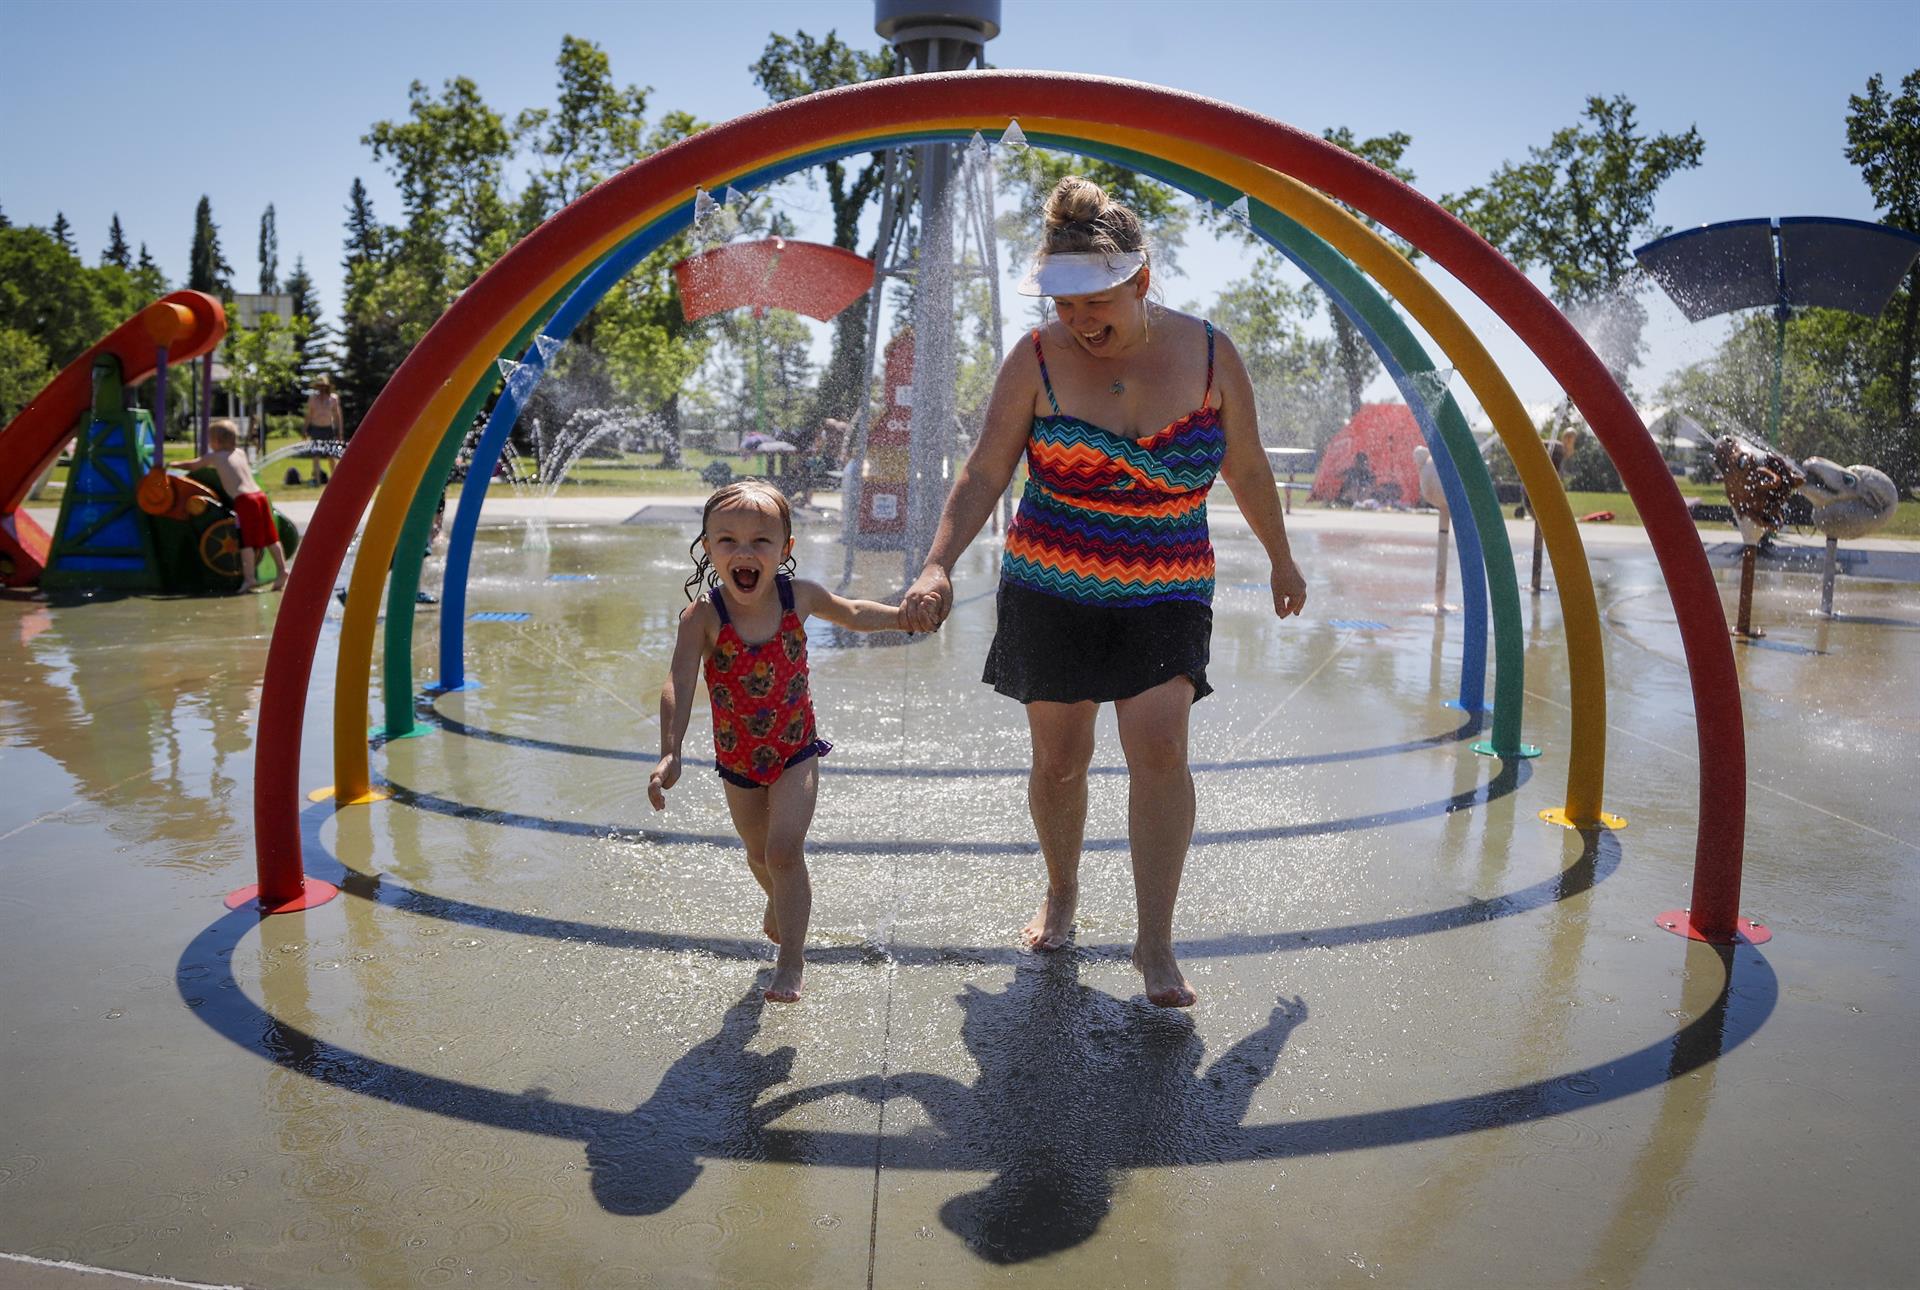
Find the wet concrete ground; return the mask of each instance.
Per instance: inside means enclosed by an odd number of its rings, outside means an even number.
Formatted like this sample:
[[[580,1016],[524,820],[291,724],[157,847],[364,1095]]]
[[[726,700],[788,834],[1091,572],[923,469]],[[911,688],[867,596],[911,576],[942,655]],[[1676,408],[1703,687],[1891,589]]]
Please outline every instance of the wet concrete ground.
[[[696,765],[660,817],[643,800],[689,535],[670,527],[555,527],[544,551],[507,529],[484,530],[470,610],[529,610],[531,620],[469,627],[475,690],[435,701],[436,732],[374,753],[396,800],[367,808],[305,808],[310,871],[344,886],[331,905],[263,923],[220,902],[251,877],[251,726],[274,600],[116,600],[66,607],[0,600],[0,963],[0,1252],[199,1282],[298,1287],[437,1285],[1870,1286],[1909,1285],[1920,1242],[1911,1176],[1916,1018],[1920,592],[1902,583],[1843,580],[1838,622],[1815,620],[1812,576],[1761,574],[1762,647],[1742,646],[1752,777],[1743,911],[1775,929],[1770,945],[1722,952],[1659,932],[1653,915],[1687,901],[1698,803],[1692,700],[1658,569],[1633,543],[1595,544],[1609,671],[1608,805],[1629,830],[1589,840],[1538,822],[1565,784],[1567,675],[1555,597],[1528,600],[1527,736],[1546,756],[1506,767],[1469,752],[1454,697],[1461,623],[1414,614],[1432,587],[1429,535],[1303,522],[1295,540],[1315,595],[1306,621],[1274,622],[1252,543],[1223,532],[1212,680],[1193,730],[1200,818],[1175,930],[1201,1006],[1182,1014],[1146,1006],[1131,968],[1124,780],[1110,714],[1101,723],[1077,948],[1045,958],[1011,948],[1043,882],[1024,804],[1022,713],[976,681],[991,624],[994,548],[969,553],[949,629],[910,646],[813,633],[814,683],[829,757],[809,853],[816,895],[805,1002],[785,1009],[758,1001],[772,958],[716,779]],[[330,783],[331,623],[309,705],[304,781]],[[840,550],[824,527],[802,536],[802,574],[836,574]],[[870,555],[858,574],[878,591],[898,558]],[[711,755],[701,714],[687,751]]]

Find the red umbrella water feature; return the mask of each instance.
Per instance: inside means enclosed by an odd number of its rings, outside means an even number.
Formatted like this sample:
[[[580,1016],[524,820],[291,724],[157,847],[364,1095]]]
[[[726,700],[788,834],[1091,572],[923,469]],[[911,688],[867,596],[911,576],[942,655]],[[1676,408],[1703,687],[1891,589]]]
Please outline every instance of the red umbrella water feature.
[[[876,275],[873,262],[841,248],[775,237],[761,241],[728,243],[680,261],[673,266],[686,319],[691,322],[732,309],[751,308],[757,323],[768,308],[783,309],[827,322],[867,293]],[[764,431],[765,421],[756,325],[755,385],[757,422]]]

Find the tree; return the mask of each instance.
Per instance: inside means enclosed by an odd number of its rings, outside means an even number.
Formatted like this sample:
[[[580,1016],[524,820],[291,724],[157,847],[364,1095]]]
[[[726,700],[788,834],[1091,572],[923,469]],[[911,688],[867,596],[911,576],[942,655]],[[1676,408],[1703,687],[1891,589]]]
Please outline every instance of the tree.
[[[57,211],[55,220],[51,228],[51,236],[68,254],[77,256],[77,250],[72,236],[70,224],[63,212]]]
[[[1349,417],[1358,413],[1362,405],[1364,390],[1380,367],[1376,356],[1343,311],[1336,308],[1331,311],[1336,345],[1348,392]],[[1412,184],[1417,176],[1401,162],[1411,140],[1410,135],[1399,131],[1358,141],[1347,126],[1328,128],[1323,134],[1324,138],[1408,184]],[[1419,250],[1390,232],[1383,236],[1410,260],[1419,258]],[[1369,228],[1379,232],[1378,222],[1347,205],[1348,212],[1355,215]]]
[[[133,267],[130,247],[125,237],[118,214],[114,212],[110,226],[108,247],[102,252],[101,261],[103,265],[110,264],[130,271]]]
[[[1637,127],[1634,104],[1624,95],[1588,98],[1581,122],[1554,132],[1548,146],[1531,148],[1525,163],[1504,163],[1485,185],[1441,201],[1520,267],[1546,269],[1554,299],[1590,336],[1613,375],[1623,386],[1640,357],[1645,311],[1637,298],[1646,281],[1631,253],[1634,246],[1668,232],[1652,220],[1656,193],[1671,175],[1699,166],[1704,144],[1696,128],[1647,138]]]
[[[224,343],[229,387],[243,406],[262,410],[267,400],[296,392],[299,387],[299,344],[308,329],[305,320],[296,318],[289,324],[270,312],[262,312],[253,328],[231,323]]]
[[[1248,277],[1223,292],[1207,315],[1232,336],[1254,386],[1256,407],[1263,441],[1272,444],[1323,447],[1352,414],[1343,413],[1345,386],[1336,340],[1308,335],[1305,325],[1317,310],[1317,295],[1308,289],[1291,287],[1280,275],[1281,265],[1277,257],[1259,256]]]
[[[277,231],[274,205],[269,203],[262,214],[258,241],[259,277],[259,291],[263,294],[279,292]]]
[[[566,34],[555,64],[559,74],[557,109],[529,109],[516,118],[515,135],[531,141],[534,154],[542,160],[526,192],[536,195],[533,203],[522,202],[521,217],[538,212],[532,224],[569,203],[642,155],[646,131],[645,114],[650,89],[631,84],[622,89],[614,85],[608,55],[592,41]]]
[[[218,231],[211,214],[210,199],[203,194],[196,208],[194,233],[190,252],[188,288],[226,298],[231,295],[231,266],[225,259],[220,247]]]
[[[302,370],[308,369],[310,359],[327,350],[331,331],[321,320],[321,310],[311,277],[304,265],[304,258],[297,255],[293,271],[282,285],[285,292],[292,297],[293,318],[307,322],[307,331],[296,343],[299,365]]]
[[[445,81],[437,98],[418,80],[409,87],[409,120],[377,122],[362,139],[377,160],[384,160],[399,187],[408,222],[401,228],[397,260],[417,274],[428,295],[444,295],[434,310],[435,318],[454,294],[508,249],[510,222],[502,191],[505,169],[513,150],[513,139],[500,115],[487,106],[471,78],[455,77]]]
[[[55,373],[151,299],[136,276],[116,266],[89,268],[60,245],[47,229],[11,226],[0,230],[0,425],[12,417]]]
[[[387,231],[379,222],[363,182],[356,177],[351,188],[347,212],[344,266],[345,276],[341,329],[344,348],[339,376],[339,394],[349,437],[409,350],[398,319],[386,308],[385,278],[388,272]]]
[[[1868,79],[1866,94],[1849,96],[1846,158],[1860,169],[1884,224],[1920,233],[1920,68],[1905,75],[1899,96],[1889,96],[1878,73]],[[1899,446],[1887,464],[1896,479],[1911,486],[1920,480],[1920,412],[1916,406],[1916,347],[1920,321],[1920,265],[1910,269],[1887,314],[1898,318],[1898,340],[1891,358],[1891,411],[1901,429]]]
[[[757,84],[775,104],[822,90],[885,78],[894,72],[894,54],[889,50],[861,51],[847,44],[832,29],[821,41],[800,30],[791,37],[772,33],[759,59],[749,69]],[[852,418],[864,391],[869,302],[864,296],[836,317],[833,346],[816,402],[802,418],[814,427],[827,417]],[[833,216],[833,246],[856,251],[861,217],[878,191],[884,172],[884,154],[875,152],[856,168],[837,159],[822,166]]]
[[[166,292],[167,286],[165,277],[151,256],[147,244],[143,242],[140,247],[139,255],[133,274],[143,296],[152,299]]]
[[[56,371],[49,362],[45,346],[26,332],[11,326],[0,326],[0,425],[7,424],[53,377]]]

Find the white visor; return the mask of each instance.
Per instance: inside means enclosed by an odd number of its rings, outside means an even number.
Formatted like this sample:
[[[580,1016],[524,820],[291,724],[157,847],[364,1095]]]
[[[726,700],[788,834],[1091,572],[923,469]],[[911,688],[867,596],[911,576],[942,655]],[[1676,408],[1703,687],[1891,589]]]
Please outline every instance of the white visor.
[[[1146,251],[1110,252],[1080,252],[1040,253],[1016,290],[1022,295],[1051,297],[1089,295],[1109,290],[1133,278],[1147,262]]]

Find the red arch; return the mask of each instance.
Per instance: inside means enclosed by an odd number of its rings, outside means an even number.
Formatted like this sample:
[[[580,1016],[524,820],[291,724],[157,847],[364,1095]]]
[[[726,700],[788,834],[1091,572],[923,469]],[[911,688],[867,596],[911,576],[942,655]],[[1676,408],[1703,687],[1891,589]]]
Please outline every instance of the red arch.
[[[1530,281],[1466,226],[1417,191],[1313,135],[1212,99],[1142,83],[1056,73],[992,71],[914,76],[844,88],[771,107],[701,133],[639,163],[590,192],[537,229],[470,287],[411,353],[363,422],[310,526],[270,647],[262,705],[255,801],[262,886],[283,895],[300,883],[297,815],[299,742],[313,652],[331,589],[355,527],[388,463],[428,401],[498,318],[582,248],[622,228],[638,209],[741,172],[774,153],[795,152],[874,127],[907,128],[987,112],[1138,126],[1233,153],[1322,189],[1399,233],[1468,286],[1511,327],[1554,375],[1608,450],[1640,512],[1669,586],[1689,664],[1699,737],[1701,821],[1697,837],[1693,919],[1700,931],[1722,937],[1734,931],[1745,814],[1744,735],[1735,664],[1716,585],[1695,529],[1657,449],[1628,400],[1571,325]]]

